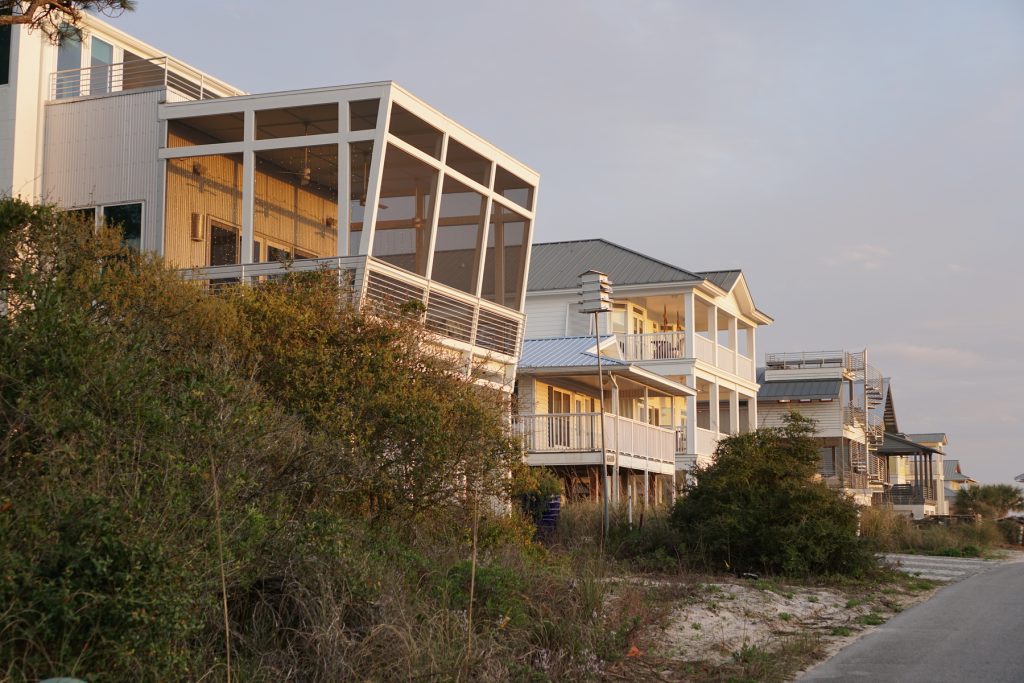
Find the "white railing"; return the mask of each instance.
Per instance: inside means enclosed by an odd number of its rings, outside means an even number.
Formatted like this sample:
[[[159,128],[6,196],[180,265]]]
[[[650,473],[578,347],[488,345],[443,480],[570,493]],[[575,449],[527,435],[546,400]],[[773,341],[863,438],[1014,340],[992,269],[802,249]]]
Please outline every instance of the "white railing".
[[[372,257],[362,256],[348,256],[296,260],[291,262],[274,262],[204,267],[181,271],[186,279],[204,281],[214,286],[240,283],[251,284],[295,272],[325,270],[338,271],[339,283],[352,285],[356,299],[363,305],[371,305],[384,314],[405,313],[422,313],[426,328],[444,338],[497,355],[499,360],[513,363],[519,354],[524,315],[516,311],[409,272]]]
[[[705,362],[714,364],[714,350],[715,342],[708,338],[703,336],[698,333],[693,335],[694,345],[694,352],[696,358]]]
[[[617,334],[624,359],[628,361],[642,361],[680,359],[685,358],[685,333],[680,331],[661,332],[640,334]]]
[[[735,358],[733,350],[723,345],[718,344],[718,360],[717,367],[736,375]]]
[[[752,380],[755,376],[755,370],[753,360],[741,354],[737,355],[737,361],[736,374],[741,377]]]
[[[842,350],[835,351],[815,351],[805,352],[771,353],[766,354],[766,366],[770,369],[810,368],[843,368],[852,369],[855,364],[852,355]]]
[[[713,454],[717,445],[720,435],[714,431],[697,427],[695,432],[696,448],[697,455],[709,455]]]
[[[189,100],[199,100],[245,94],[229,86],[169,57],[163,56],[154,58],[131,60],[118,63],[52,72],[50,82],[50,99],[54,100],[91,95],[99,95],[145,88],[162,87],[173,90]]]
[[[600,453],[602,446],[599,420],[600,413],[563,413],[559,414],[530,414],[513,416],[513,431],[523,439],[527,453]],[[605,445],[608,453],[666,463],[675,463],[676,433],[672,430],[605,413],[603,417]]]

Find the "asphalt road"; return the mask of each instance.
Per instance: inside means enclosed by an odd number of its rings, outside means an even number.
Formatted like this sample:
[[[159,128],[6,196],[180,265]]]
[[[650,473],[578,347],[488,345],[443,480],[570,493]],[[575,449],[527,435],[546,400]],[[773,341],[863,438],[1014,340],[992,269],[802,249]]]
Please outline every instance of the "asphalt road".
[[[805,674],[799,681],[824,681],[888,683],[937,683],[971,681],[982,683],[1021,683],[1024,679],[1024,562],[1015,561],[996,565],[940,590],[934,597],[900,614]]]

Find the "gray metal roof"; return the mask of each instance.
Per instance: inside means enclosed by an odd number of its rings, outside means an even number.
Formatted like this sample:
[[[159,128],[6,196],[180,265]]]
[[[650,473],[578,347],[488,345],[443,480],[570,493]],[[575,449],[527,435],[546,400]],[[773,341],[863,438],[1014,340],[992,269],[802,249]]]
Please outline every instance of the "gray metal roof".
[[[907,438],[920,443],[943,443],[947,441],[947,437],[945,433],[906,433]]]
[[[578,275],[591,269],[607,274],[613,285],[691,282],[705,280],[701,275],[666,263],[602,239],[583,240],[532,244],[528,284],[529,292],[574,289],[578,286]]]
[[[553,338],[528,339],[523,342],[523,351],[518,365],[519,369],[582,367],[597,366],[597,355],[591,351],[595,348],[595,337],[557,337]],[[602,363],[611,366],[626,366],[630,364],[606,356],[602,352]],[[610,338],[605,337],[602,342]]]
[[[938,454],[942,452],[932,448],[915,442],[901,435],[885,432],[883,443],[878,449],[878,453],[884,455],[916,455]]]
[[[806,380],[788,380],[764,382],[762,374],[758,379],[762,383],[758,393],[758,400],[795,400],[806,399],[815,400],[839,398],[842,386],[842,380],[838,379]]]
[[[703,271],[696,273],[700,276],[726,291],[730,291],[735,284],[741,274],[741,270],[736,269],[734,270]]]
[[[943,463],[944,471],[944,479],[947,481],[972,482],[975,480],[963,474],[959,470],[959,461],[946,459]]]

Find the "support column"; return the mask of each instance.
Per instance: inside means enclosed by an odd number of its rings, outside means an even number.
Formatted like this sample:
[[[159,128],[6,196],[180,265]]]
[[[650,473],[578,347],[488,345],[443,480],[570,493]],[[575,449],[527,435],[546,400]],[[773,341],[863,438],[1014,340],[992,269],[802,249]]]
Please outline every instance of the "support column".
[[[696,453],[697,397],[693,395],[686,397],[687,415],[686,444],[686,453],[691,455]]]
[[[757,428],[757,399],[756,395],[747,395],[748,410],[747,421],[747,425],[748,431],[755,431]]]
[[[738,332],[738,319],[734,316],[730,316],[728,324],[728,344],[731,351],[731,370],[734,374],[738,374],[739,364],[738,359],[739,355]]]
[[[612,500],[618,501],[620,493],[620,481],[619,458],[620,447],[619,438],[619,420],[620,412],[619,391],[618,386],[613,377],[612,391],[611,391],[614,420],[613,436],[614,450],[613,480],[611,490]]]
[[[719,367],[718,334],[717,318],[718,308],[715,304],[711,304],[708,309],[707,317],[709,334],[711,339],[712,359],[712,363],[715,367]]]
[[[694,335],[696,334],[695,323],[695,294],[690,290],[683,295],[684,301],[684,358],[691,359],[695,357],[694,340]]]
[[[734,388],[730,391],[729,410],[729,433],[735,435],[739,433],[739,392]]]
[[[710,422],[709,429],[717,435],[720,431],[720,393],[717,377],[710,386],[709,391],[709,406]]]

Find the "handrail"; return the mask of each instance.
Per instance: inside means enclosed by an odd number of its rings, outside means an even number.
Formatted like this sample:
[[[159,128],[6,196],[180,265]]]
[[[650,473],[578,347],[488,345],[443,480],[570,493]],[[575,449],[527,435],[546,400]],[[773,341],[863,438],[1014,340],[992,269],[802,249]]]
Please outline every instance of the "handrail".
[[[685,333],[681,331],[666,331],[662,332],[635,334],[621,334],[617,335],[624,360],[631,361],[639,361],[681,359],[685,358]]]
[[[241,95],[245,93],[168,56],[159,56],[57,71],[50,73],[50,99],[55,100],[92,95],[98,95],[135,90],[143,88],[162,87],[170,89],[191,100],[215,99],[220,97]]]
[[[527,453],[588,452],[601,452],[601,427],[598,421],[600,413],[588,412],[584,413],[549,413],[521,414],[513,416],[513,431],[523,439]],[[605,446],[608,453],[664,463],[675,463],[676,430],[607,413],[603,413]]]

